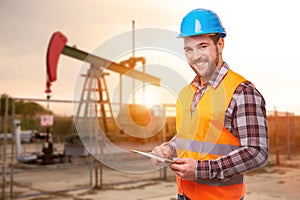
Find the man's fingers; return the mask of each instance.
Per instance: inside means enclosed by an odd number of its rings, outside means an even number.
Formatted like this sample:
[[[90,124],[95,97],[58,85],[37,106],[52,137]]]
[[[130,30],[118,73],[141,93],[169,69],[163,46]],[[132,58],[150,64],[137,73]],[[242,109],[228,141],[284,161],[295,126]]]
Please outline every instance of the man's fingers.
[[[157,155],[161,157],[164,157],[164,154],[162,149],[160,149],[157,151]]]
[[[182,164],[186,163],[186,160],[181,158],[174,158],[173,160],[173,164]]]
[[[179,171],[182,170],[182,164],[186,163],[181,160],[183,159],[175,159],[171,165],[169,165],[170,168],[175,171]]]
[[[179,166],[180,165],[176,164],[172,163],[174,164],[169,165],[170,169],[174,171],[179,171]]]
[[[176,174],[177,175],[184,179],[189,180],[194,180],[195,178],[195,174],[196,160],[191,159],[187,158],[178,158],[173,161],[173,164],[169,165],[169,166]]]
[[[186,160],[181,158],[175,158],[174,160],[173,158],[173,163],[170,165],[169,166],[173,171],[177,171],[177,172],[182,170],[183,163],[184,165],[186,162]]]
[[[161,157],[165,157],[163,153],[163,149],[159,146],[156,146],[152,151],[152,153],[157,155]],[[163,163],[155,159],[151,159],[151,161],[153,164],[157,166],[162,164]]]
[[[157,146],[153,148],[152,153],[161,157],[165,158],[169,158],[172,154],[172,150],[169,145],[159,145],[161,146]],[[163,163],[159,161],[157,161],[154,159],[152,159],[152,163],[156,165],[159,165]]]
[[[162,149],[159,147],[157,147],[153,149],[152,153],[153,153],[161,157],[165,157],[164,156]]]

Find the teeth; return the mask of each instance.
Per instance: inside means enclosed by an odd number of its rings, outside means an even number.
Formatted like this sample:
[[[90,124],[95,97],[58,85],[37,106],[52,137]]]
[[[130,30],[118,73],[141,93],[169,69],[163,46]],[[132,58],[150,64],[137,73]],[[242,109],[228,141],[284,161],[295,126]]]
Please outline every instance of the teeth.
[[[200,61],[199,63],[195,64],[197,66],[202,65],[206,63],[206,61]]]
[[[203,65],[204,64],[206,63],[204,62],[202,62],[198,64],[193,65],[196,67],[199,67]]]

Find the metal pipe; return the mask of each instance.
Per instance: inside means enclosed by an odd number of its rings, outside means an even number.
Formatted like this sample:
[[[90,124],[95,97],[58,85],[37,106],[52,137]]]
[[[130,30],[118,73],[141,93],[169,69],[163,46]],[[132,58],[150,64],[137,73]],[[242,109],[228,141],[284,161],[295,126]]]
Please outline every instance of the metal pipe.
[[[10,198],[13,199],[13,190],[14,174],[14,142],[12,142],[11,147],[11,161],[10,168],[11,166],[10,175]],[[15,102],[13,99],[12,104],[12,118],[14,121],[15,117]],[[12,135],[13,141],[15,141],[14,138],[15,133],[14,132],[14,128],[12,131]]]
[[[114,72],[122,74],[138,80],[148,82],[155,85],[159,86],[160,84],[160,78],[148,74],[144,74],[143,72],[129,68],[120,64],[111,61],[88,53],[66,45],[63,50],[62,53],[63,54],[79,60],[84,61],[101,68],[108,69]]]
[[[291,158],[291,147],[290,138],[291,140],[290,135],[291,135],[290,132],[291,131],[290,126],[290,113],[288,112],[286,112],[286,122],[287,138],[287,159],[290,160]]]
[[[16,150],[17,160],[21,162],[27,162],[34,161],[38,159],[37,155],[35,155],[25,156],[21,155],[21,124],[20,120],[14,119],[16,120],[13,120],[14,137],[16,145]]]
[[[14,131],[13,131],[15,135],[13,136],[16,144],[16,152],[17,158],[21,156],[21,135],[20,120],[15,119],[13,122],[13,127]]]
[[[4,123],[4,138],[3,155],[3,162],[2,179],[2,199],[4,200],[5,198],[5,194],[6,178],[6,158],[7,154],[6,150],[7,146],[7,129],[8,113],[8,96],[6,96],[5,101],[5,106]]]
[[[93,186],[93,174],[94,160],[92,155],[90,153],[89,158],[89,162],[90,160],[89,167],[89,174],[90,182],[89,185],[90,183],[90,188],[94,187]]]
[[[133,19],[132,24],[132,57],[134,60],[135,56],[135,42],[134,44],[135,38],[134,32],[135,26],[135,22]],[[132,91],[133,95],[135,91],[135,81],[136,80],[132,79]],[[135,95],[132,96],[133,100],[133,104],[135,104]]]
[[[133,19],[132,24],[132,56],[134,59],[135,55],[135,22]]]
[[[146,96],[145,98],[145,80],[143,80],[142,85],[142,100],[143,102],[141,103],[145,104],[146,101],[145,100]],[[143,64],[142,69],[143,73],[145,73],[145,64]]]
[[[119,78],[119,104],[120,102],[119,107],[119,112],[120,112],[122,108],[123,100],[122,101],[123,97],[122,93],[123,94],[122,92],[123,86],[122,76],[120,73]]]

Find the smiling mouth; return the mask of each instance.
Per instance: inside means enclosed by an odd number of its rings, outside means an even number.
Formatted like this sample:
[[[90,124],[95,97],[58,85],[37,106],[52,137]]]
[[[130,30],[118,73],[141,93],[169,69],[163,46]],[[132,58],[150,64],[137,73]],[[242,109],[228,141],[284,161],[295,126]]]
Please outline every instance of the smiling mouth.
[[[207,63],[208,61],[208,60],[205,56],[201,56],[199,59],[194,61],[193,64],[195,67],[200,67]]]
[[[208,62],[206,61],[202,61],[204,62],[200,62],[196,64],[194,64],[192,65],[196,68],[200,68],[204,66],[202,65],[204,65]]]

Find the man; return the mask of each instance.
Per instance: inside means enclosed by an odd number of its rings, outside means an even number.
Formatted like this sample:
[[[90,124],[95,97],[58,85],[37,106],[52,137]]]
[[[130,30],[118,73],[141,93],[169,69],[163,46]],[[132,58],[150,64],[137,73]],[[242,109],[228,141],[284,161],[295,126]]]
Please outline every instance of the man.
[[[196,74],[195,79],[180,92],[176,105],[176,125],[177,133],[172,140],[154,148],[152,152],[167,158],[173,158],[174,162],[168,166],[176,173],[178,189],[178,199],[207,200],[237,200],[244,199],[245,190],[243,173],[263,166],[267,163],[268,155],[268,140],[265,101],[253,84],[238,74],[229,69],[228,65],[223,61],[222,54],[226,33],[218,16],[212,11],[204,9],[194,9],[182,19],[180,36],[184,41],[184,49],[188,63]],[[159,164],[156,160],[154,164]]]

